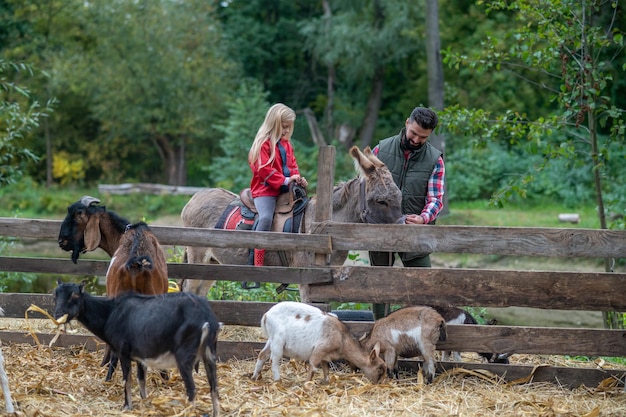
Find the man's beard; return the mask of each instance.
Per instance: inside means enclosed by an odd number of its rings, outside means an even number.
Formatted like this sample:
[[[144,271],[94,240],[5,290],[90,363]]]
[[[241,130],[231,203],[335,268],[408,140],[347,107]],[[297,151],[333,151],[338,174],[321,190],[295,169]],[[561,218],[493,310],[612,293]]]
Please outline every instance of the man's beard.
[[[413,145],[408,138],[404,135],[401,140],[401,148],[406,151],[416,151],[420,149],[423,145],[423,143],[418,143],[417,145]]]

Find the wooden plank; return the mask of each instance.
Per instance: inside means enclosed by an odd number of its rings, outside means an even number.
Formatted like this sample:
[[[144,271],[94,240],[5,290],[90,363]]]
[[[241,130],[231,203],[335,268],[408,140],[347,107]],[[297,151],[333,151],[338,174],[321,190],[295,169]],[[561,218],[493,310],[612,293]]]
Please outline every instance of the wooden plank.
[[[626,356],[626,330],[622,329],[615,330],[599,329],[565,328],[516,326],[470,325],[448,325],[446,341],[437,343],[437,349],[444,350],[470,352],[482,352],[544,354],[621,357]],[[346,322],[354,335],[358,338],[366,332],[370,330],[373,323],[369,322]]]
[[[314,217],[314,222],[324,222],[329,221],[332,217],[332,201],[335,154],[335,148],[331,146],[323,146],[319,148],[318,163],[318,171],[319,175],[318,179],[317,194],[315,204],[312,208],[315,210]],[[317,252],[314,257],[314,265],[319,266],[329,265],[330,261],[328,254]],[[299,287],[301,301],[306,302],[311,302],[310,289],[310,285],[304,285]]]
[[[479,370],[484,370],[496,375],[503,381],[507,383],[528,378],[531,383],[554,383],[565,388],[574,389],[582,386],[589,387],[596,387],[604,380],[610,378],[625,381],[626,371],[617,369],[601,369],[558,367],[545,365],[537,366],[508,364],[510,365],[481,363],[459,362],[438,362],[436,368],[437,375],[442,375],[447,372],[460,374],[456,368],[460,368],[474,371]],[[413,360],[399,360],[399,367],[407,371],[415,372],[422,367],[422,362]],[[465,375],[471,379],[471,375]]]
[[[296,268],[276,267],[260,267],[225,265],[183,264],[169,263],[168,268],[171,278],[185,278],[237,281],[286,282],[297,284],[317,284],[310,287],[311,300],[318,302],[369,302],[411,304],[415,305],[428,304],[492,307],[514,306],[569,310],[616,311],[626,311],[626,274],[540,271],[514,271],[463,269],[362,267],[357,266]],[[0,270],[8,271],[84,275],[104,275],[109,261],[82,260],[75,264],[65,259],[21,258],[0,257]]]
[[[291,283],[295,284],[328,283],[333,282],[330,268],[323,268],[255,267],[244,265],[189,264],[175,263],[168,263],[168,276],[175,279],[184,278],[188,279],[211,280],[242,281]],[[10,257],[0,257],[0,270],[4,271],[59,274],[70,275],[86,275],[105,276],[109,265],[109,261],[91,260],[81,260],[76,264],[72,263],[70,259]]]
[[[514,326],[453,325],[449,325],[447,341],[437,343],[437,349],[467,352],[482,352],[568,355],[626,357],[626,330],[619,330]],[[261,317],[274,303],[241,302],[211,301],[211,305],[220,321],[227,325],[259,326]],[[371,328],[372,323],[358,322],[346,322],[355,336],[359,337]],[[53,309],[51,302],[52,297],[48,295],[48,300],[43,299],[37,305],[51,313]],[[31,312],[29,318],[45,318],[39,313]]]
[[[457,226],[411,227],[404,225],[380,225],[346,224],[329,222],[321,225],[315,225],[317,233],[327,234],[333,237],[333,247],[338,250],[379,250],[412,251],[427,253],[463,253],[532,256],[559,257],[622,258],[626,252],[626,231],[618,230],[571,228],[531,228],[509,227]]]
[[[150,226],[159,240],[164,245],[204,246],[209,242],[216,247],[248,247],[261,246],[271,249],[289,249],[296,246],[302,250],[320,253],[330,253],[331,249],[344,250],[421,251],[427,253],[462,253],[557,257],[622,258],[626,252],[626,231],[618,230],[571,228],[534,228],[463,226],[407,227],[403,225],[372,225],[326,222],[315,225],[317,235],[296,235],[288,233],[240,231],[160,226]],[[61,221],[55,220],[0,218],[0,235],[5,236],[51,240],[57,239]]]
[[[323,253],[330,253],[332,245],[330,236],[324,235],[301,234],[273,232],[241,231],[196,228],[161,226],[151,226],[152,230],[162,245],[176,245],[205,247],[209,241],[212,247],[245,248],[260,246],[273,250],[289,250],[297,246],[299,250]],[[18,219],[0,217],[0,236],[5,236],[25,238],[34,238],[42,240],[57,240],[61,224],[59,220]]]
[[[254,326],[259,327],[261,318],[275,303],[271,302],[236,301],[224,300],[209,300],[212,309],[220,321],[226,325]],[[5,312],[5,318],[25,318],[26,311],[30,305],[36,305],[52,315],[54,308],[54,300],[52,294],[31,294],[9,293],[0,293],[0,306],[2,306]],[[42,319],[46,318],[43,314],[36,312],[29,312],[28,317],[31,319]],[[325,311],[329,311],[331,307],[327,304],[315,304],[315,306]],[[0,323],[2,319],[0,316]]]
[[[95,336],[91,335],[61,334],[52,346],[66,348],[76,346],[81,346],[90,351],[94,351],[105,348],[105,344]],[[29,344],[34,346],[38,345],[43,345],[48,346],[55,336],[55,333],[36,333],[32,334],[24,332],[2,331],[2,344],[12,343]]]
[[[311,300],[319,302],[360,302],[393,303],[409,305],[437,304],[446,305],[496,307],[514,306],[572,310],[607,310],[626,311],[626,273],[599,273],[532,271],[515,271],[460,269],[366,267],[355,266],[333,267],[333,285],[310,285]]]

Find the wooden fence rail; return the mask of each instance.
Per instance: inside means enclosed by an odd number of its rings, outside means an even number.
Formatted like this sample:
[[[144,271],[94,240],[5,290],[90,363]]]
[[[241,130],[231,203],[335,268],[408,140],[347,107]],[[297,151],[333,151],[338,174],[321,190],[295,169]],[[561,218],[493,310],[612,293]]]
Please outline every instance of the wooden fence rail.
[[[335,267],[315,266],[303,268],[261,267],[168,263],[171,278],[185,278],[238,281],[280,282],[309,284],[311,299],[316,302],[385,302],[403,304],[445,304],[492,307],[516,306],[568,310],[626,311],[626,273],[598,273],[431,268],[395,268],[352,266]],[[261,246],[271,249],[297,248],[326,255],[333,249],[418,251],[453,253],[475,253],[522,256],[585,257],[623,257],[626,252],[626,232],[601,230],[446,226],[409,228],[395,225],[359,225],[317,222],[312,235],[306,235],[150,226],[164,245],[204,246],[207,242],[220,247],[240,247]],[[626,330],[546,328],[511,326],[451,326],[448,340],[437,346],[447,350],[597,356],[626,356]],[[59,258],[0,257],[0,270],[80,276],[103,276],[109,261],[81,260],[75,265],[69,259],[69,255],[59,249]],[[551,380],[567,386],[593,385],[605,378],[624,378],[624,371],[607,369],[575,369],[550,367],[533,373],[535,381]],[[56,240],[61,221],[0,218],[0,235],[25,239]],[[212,301],[212,305],[221,321],[227,324],[257,326],[263,313],[274,304]],[[51,311],[52,299],[48,294],[0,294],[0,302],[9,317],[22,317],[31,303]],[[441,363],[442,370],[455,366],[485,368],[508,379],[515,379],[533,372],[533,368],[511,365]],[[252,357],[261,344],[254,342],[222,342],[218,351],[222,359]],[[63,335],[56,344],[84,344],[92,349],[100,346],[93,337]],[[1,332],[2,340],[34,343],[34,339],[23,332]],[[348,323],[356,335],[368,330],[371,323]],[[51,340],[51,335],[37,335],[40,343]],[[403,363],[408,367],[416,366],[413,361]]]

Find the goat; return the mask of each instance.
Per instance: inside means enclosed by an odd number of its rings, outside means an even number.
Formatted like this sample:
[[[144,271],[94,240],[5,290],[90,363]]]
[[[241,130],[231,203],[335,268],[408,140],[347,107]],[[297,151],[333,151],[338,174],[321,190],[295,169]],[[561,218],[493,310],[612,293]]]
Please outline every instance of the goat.
[[[411,306],[399,309],[380,319],[376,320],[370,332],[363,335],[360,339],[361,345],[368,349],[375,345],[380,344],[380,352],[386,364],[389,376],[398,377],[398,357],[410,358],[420,355],[424,358],[423,372],[426,382],[431,382],[435,374],[435,361],[436,343],[447,339],[447,328],[446,323],[442,316],[433,309],[426,306]]]
[[[8,377],[4,365],[4,358],[1,347],[1,341],[0,344],[0,381],[2,388],[3,393],[5,402],[5,409],[7,413],[13,413],[15,412],[10,391]],[[0,316],[4,316],[4,310],[0,307]]]
[[[433,305],[432,307],[443,317],[447,324],[467,324],[474,325],[478,324],[475,318],[467,311],[457,307],[451,306],[447,306]],[[508,364],[510,354],[506,353],[478,352],[478,355],[482,358],[486,359],[488,363],[497,363]],[[452,358],[459,363],[462,359],[460,353],[456,352],[444,351],[442,355],[442,360],[446,361]],[[495,322],[490,322],[490,324],[495,324]]]
[[[100,200],[94,197],[84,196],[78,201],[69,206],[67,214],[61,225],[58,242],[61,249],[72,252],[72,261],[76,263],[81,253],[101,248],[112,257],[106,276],[106,296],[113,297],[130,290],[149,295],[160,294],[168,292],[168,275],[165,255],[156,238],[144,221],[133,225],[126,219],[98,204]],[[107,347],[101,366],[110,365],[105,381],[110,381],[118,362]]]
[[[111,211],[107,211],[106,206],[97,206],[100,200],[94,197],[84,196],[78,201],[70,205],[67,210],[67,214],[62,223],[59,234],[58,243],[61,249],[72,252],[71,259],[76,264],[80,254],[89,251],[93,251],[99,247],[105,251],[109,256],[113,256],[125,231],[126,227],[131,222]]]
[[[119,240],[119,245],[112,258],[106,274],[106,292],[108,297],[114,297],[126,291],[134,291],[142,294],[153,295],[167,293],[169,288],[166,257],[158,241],[145,222],[139,222],[132,225],[127,225],[124,233]],[[117,365],[117,358],[107,348],[101,366],[110,364],[105,381],[110,381]],[[162,377],[167,378],[167,373],[161,372]]]
[[[128,226],[119,241],[119,245],[112,258],[106,274],[106,291],[108,296],[113,297],[123,292],[130,290],[144,294],[150,295],[166,293],[168,289],[168,282],[167,263],[165,254],[157,239],[145,222],[139,222]]]
[[[311,381],[315,371],[321,365],[323,373],[323,382],[328,383],[329,361],[343,359],[362,370],[366,377],[375,384],[379,383],[385,376],[386,371],[385,364],[379,356],[380,347],[377,345],[366,351],[352,335],[348,327],[335,316],[324,312],[313,306],[304,303],[284,301],[275,305],[264,314],[261,321],[262,334],[268,339],[263,349],[259,353],[252,379],[257,380],[265,363],[271,357],[274,382],[280,380],[280,372],[279,367],[281,359],[284,355],[291,358],[308,362],[308,381]]]
[[[132,378],[130,374],[132,361],[137,362],[137,374],[141,397],[146,398],[145,383],[145,371],[147,366],[159,369],[178,368],[184,383],[189,402],[195,402],[195,385],[192,375],[193,368],[202,360],[210,386],[214,417],[219,416],[219,405],[216,358],[217,340],[220,325],[206,299],[189,293],[177,292],[151,296],[129,292],[124,293],[112,299],[91,296],[84,289],[84,284],[63,283],[58,279],[54,294],[55,309],[54,316],[57,320],[66,315],[66,322],[76,319],[95,335],[107,343],[119,358],[121,364],[125,389],[123,410],[132,410],[131,389]]]

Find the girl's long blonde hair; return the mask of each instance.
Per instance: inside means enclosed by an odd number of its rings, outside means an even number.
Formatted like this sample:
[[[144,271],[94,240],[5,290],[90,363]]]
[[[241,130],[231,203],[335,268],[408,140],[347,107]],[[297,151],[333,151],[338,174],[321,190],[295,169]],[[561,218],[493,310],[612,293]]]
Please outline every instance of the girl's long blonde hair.
[[[249,164],[258,163],[260,168],[271,164],[275,158],[275,152],[276,145],[282,134],[282,127],[283,123],[288,123],[292,125],[295,121],[296,117],[295,111],[282,103],[278,103],[269,108],[263,123],[258,130],[249,152],[248,159]],[[262,166],[259,159],[261,147],[266,140],[271,140],[271,149],[270,158]]]

